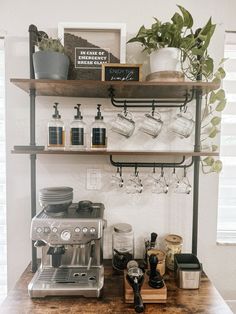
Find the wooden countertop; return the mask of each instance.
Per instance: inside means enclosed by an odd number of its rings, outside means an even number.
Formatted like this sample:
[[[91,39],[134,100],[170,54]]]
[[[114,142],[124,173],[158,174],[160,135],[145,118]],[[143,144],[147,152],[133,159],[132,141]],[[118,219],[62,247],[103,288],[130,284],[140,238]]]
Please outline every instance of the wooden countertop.
[[[116,314],[135,313],[132,304],[125,304],[123,300],[123,275],[118,275],[113,273],[110,263],[106,260],[105,265],[105,283],[102,299],[92,299],[80,297],[52,297],[32,299],[28,296],[27,286],[33,275],[28,267],[22,275],[17,283],[15,288],[11,291],[6,299],[0,308],[0,313],[5,314],[60,314],[64,313],[69,314],[104,314],[109,313]],[[203,275],[199,290],[184,290],[177,288],[174,281],[170,276],[166,276],[165,280],[168,290],[168,298],[166,304],[145,304],[145,313],[160,314],[158,313],[187,314],[201,313],[208,314],[228,314],[232,312],[213,285],[205,275]]]

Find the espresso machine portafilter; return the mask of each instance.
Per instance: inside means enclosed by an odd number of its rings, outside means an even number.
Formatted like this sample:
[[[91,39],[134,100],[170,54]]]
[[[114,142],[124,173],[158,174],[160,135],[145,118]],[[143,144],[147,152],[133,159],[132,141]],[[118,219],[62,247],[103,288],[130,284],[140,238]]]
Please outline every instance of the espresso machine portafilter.
[[[144,312],[144,306],[142,298],[141,293],[140,294],[141,287],[144,281],[144,274],[141,268],[138,267],[138,263],[136,261],[132,260],[128,262],[127,267],[127,273],[126,278],[130,286],[132,287],[134,295],[134,308],[137,313],[141,313]]]
[[[40,266],[29,285],[28,289],[30,297],[44,297],[50,295],[79,295],[87,297],[99,297],[103,288],[104,278],[103,255],[103,233],[106,223],[103,217],[104,205],[100,203],[94,203],[87,201],[82,201],[77,204],[73,204],[64,212],[59,215],[42,211],[33,218],[31,225],[31,239],[35,242],[35,246],[41,249],[42,257]]]

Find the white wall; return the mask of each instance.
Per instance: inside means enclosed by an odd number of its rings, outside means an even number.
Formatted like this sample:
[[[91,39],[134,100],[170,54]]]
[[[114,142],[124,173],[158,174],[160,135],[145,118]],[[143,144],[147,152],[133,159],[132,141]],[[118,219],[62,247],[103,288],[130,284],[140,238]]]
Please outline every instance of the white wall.
[[[0,7],[0,29],[7,30],[6,51],[6,122],[7,128],[7,206],[8,266],[9,288],[11,288],[30,260],[30,242],[29,238],[30,218],[30,205],[29,156],[11,155],[10,151],[15,144],[29,144],[29,102],[28,95],[9,83],[9,78],[29,78],[28,49],[28,25],[33,23],[51,35],[56,35],[58,22],[122,22],[127,24],[127,39],[135,34],[142,24],[150,25],[153,15],[163,20],[169,19],[176,10],[175,1],[150,0],[145,2],[140,0],[120,1],[92,1],[71,0],[64,3],[54,0],[48,1],[42,0],[37,3],[29,0],[23,0],[19,2],[8,0],[1,0]],[[109,190],[109,180],[115,169],[110,166],[107,157],[101,157],[39,156],[37,166],[38,171],[37,184],[38,189],[44,186],[57,185],[61,184],[75,187],[75,200],[87,199],[104,202],[106,209],[106,218],[110,226],[116,222],[132,222],[136,237],[136,255],[140,256],[142,251],[143,239],[150,231],[155,231],[162,236],[169,232],[174,232],[180,234],[184,237],[184,251],[191,251],[191,236],[192,200],[191,196],[154,196],[149,192],[134,197]],[[216,232],[218,177],[215,175],[201,176],[199,226],[199,256],[207,273],[221,293],[227,298],[236,299],[235,283],[236,279],[236,247],[216,247]],[[236,29],[234,13],[236,6],[232,1],[216,1],[212,0],[186,1],[181,0],[177,2],[184,6],[192,13],[196,23],[196,27],[202,26],[211,14],[218,25],[211,48],[211,52],[215,59],[219,60],[223,52],[223,35],[224,29]],[[52,112],[51,108],[54,101],[58,100],[64,120],[68,123],[73,115],[73,105],[79,101],[77,99],[49,97],[37,99],[37,144],[46,144],[46,124]],[[143,147],[144,149],[153,147],[153,140],[146,141],[147,137],[135,135],[133,139],[125,140],[113,135],[110,139],[110,145],[114,147]],[[86,190],[86,168],[96,167],[102,169],[103,177],[103,189],[94,193]],[[169,149],[182,146],[191,149],[190,142],[177,141],[173,142],[164,133],[154,145],[158,149]],[[144,58],[139,47],[135,45],[128,45],[127,50],[127,61],[143,62]],[[86,110],[84,114],[90,122],[94,113],[97,100],[93,99],[80,99],[83,106]],[[106,110],[104,116],[109,121],[114,114],[107,100],[101,100]],[[110,237],[106,235],[105,244],[105,257],[109,257],[111,253]],[[162,115],[167,120],[171,114],[167,113]],[[135,113],[136,118],[142,113]]]

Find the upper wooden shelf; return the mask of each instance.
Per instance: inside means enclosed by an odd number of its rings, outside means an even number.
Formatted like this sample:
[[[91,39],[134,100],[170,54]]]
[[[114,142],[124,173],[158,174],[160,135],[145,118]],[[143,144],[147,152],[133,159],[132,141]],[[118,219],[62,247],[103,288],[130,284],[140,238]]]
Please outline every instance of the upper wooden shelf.
[[[23,79],[11,79],[10,81],[21,89],[28,93],[30,89],[35,89],[37,96],[51,96],[74,97],[101,98],[109,98],[109,88],[113,87],[115,91],[115,98],[151,99],[153,98],[160,99],[185,99],[186,92],[190,92],[193,90],[202,90],[203,94],[205,93],[219,88],[220,84],[209,82],[148,82],[116,82],[85,80],[45,80]]]
[[[137,151],[131,150],[127,151],[113,150],[80,150],[76,151],[72,150],[65,149],[67,150],[47,150],[49,149],[41,150],[33,149],[29,147],[22,147],[22,149],[20,149],[12,150],[12,153],[17,154],[54,154],[65,155],[63,154],[70,155],[105,155],[134,156],[142,156],[159,157],[163,156],[176,157],[181,157],[186,156],[184,157],[201,156],[219,156],[219,152],[204,151],[200,152],[186,151],[143,151],[135,150]]]

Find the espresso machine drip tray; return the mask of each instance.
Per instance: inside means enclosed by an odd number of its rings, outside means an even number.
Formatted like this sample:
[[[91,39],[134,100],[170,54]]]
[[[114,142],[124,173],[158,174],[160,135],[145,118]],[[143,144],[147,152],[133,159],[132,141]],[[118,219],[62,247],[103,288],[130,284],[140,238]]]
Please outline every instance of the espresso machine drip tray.
[[[85,267],[62,267],[58,268],[48,267],[40,268],[36,273],[28,288],[30,297],[32,298],[36,297],[57,296],[75,295],[87,297],[99,297],[104,281],[104,270],[103,265],[99,267],[93,267],[89,270]]]

